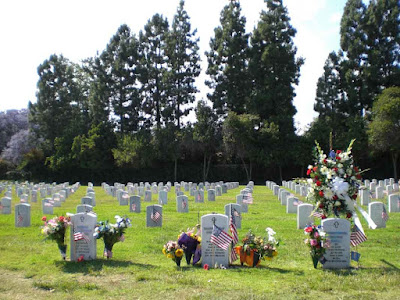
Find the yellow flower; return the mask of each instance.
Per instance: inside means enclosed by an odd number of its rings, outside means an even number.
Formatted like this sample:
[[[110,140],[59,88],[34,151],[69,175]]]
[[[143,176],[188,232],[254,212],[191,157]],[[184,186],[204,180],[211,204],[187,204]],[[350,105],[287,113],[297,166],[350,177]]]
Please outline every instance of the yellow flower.
[[[182,257],[184,252],[183,251],[182,249],[177,249],[175,252],[175,256],[178,257]]]
[[[200,244],[201,242],[201,237],[199,236],[198,235],[197,239]]]
[[[173,258],[173,254],[169,253],[167,254],[167,258]]]
[[[273,256],[277,256],[278,254],[278,253],[275,249],[272,253]]]
[[[266,259],[268,260],[272,260],[272,257],[267,256]]]
[[[168,254],[166,253],[166,249],[164,248],[163,247],[162,251],[164,255]]]

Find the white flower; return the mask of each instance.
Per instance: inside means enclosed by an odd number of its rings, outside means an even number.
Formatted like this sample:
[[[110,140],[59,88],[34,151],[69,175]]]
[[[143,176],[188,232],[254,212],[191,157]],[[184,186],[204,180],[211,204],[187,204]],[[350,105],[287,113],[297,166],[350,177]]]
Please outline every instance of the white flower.
[[[340,206],[341,204],[341,202],[340,201],[336,201],[334,205],[336,206]]]
[[[308,169],[312,169],[313,167],[314,166],[310,165],[309,164]]]
[[[272,236],[276,234],[276,233],[272,228],[268,227],[267,226],[266,231],[267,231],[269,236]]]
[[[327,189],[323,189],[324,195],[324,197],[328,199],[332,199],[333,195],[333,193],[331,189],[329,188],[325,188]]]

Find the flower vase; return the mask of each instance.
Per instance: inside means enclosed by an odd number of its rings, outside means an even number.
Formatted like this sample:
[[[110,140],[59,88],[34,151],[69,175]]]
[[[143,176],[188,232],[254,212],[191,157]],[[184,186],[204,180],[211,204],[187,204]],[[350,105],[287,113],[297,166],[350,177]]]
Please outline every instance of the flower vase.
[[[103,256],[104,256],[108,259],[107,260],[112,258],[112,251],[113,245],[105,245]]]
[[[63,244],[58,244],[58,246],[61,256],[63,260],[66,260],[66,255],[67,245]]]
[[[319,257],[317,256],[311,256],[313,263],[314,268],[316,269],[319,261]]]
[[[177,266],[180,267],[182,257],[176,257],[175,260]]]

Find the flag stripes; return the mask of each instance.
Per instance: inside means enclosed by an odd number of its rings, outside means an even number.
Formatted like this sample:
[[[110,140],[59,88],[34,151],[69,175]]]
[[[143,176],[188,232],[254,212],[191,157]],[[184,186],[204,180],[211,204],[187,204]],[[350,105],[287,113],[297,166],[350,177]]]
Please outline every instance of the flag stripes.
[[[350,241],[351,245],[355,247],[356,246],[367,240],[367,238],[363,232],[355,225],[353,228],[353,229],[350,236]]]
[[[227,250],[229,247],[232,241],[232,238],[224,231],[220,228],[214,224],[210,240],[210,242],[222,249]]]

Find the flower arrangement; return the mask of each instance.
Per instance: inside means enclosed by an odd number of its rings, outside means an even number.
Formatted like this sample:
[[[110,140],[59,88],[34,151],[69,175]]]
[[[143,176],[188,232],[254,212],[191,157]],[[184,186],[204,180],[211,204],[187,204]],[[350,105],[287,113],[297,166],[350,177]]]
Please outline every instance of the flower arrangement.
[[[112,224],[108,221],[100,221],[97,225],[94,232],[93,236],[98,239],[103,238],[105,247],[104,251],[104,255],[108,259],[112,258],[112,249],[115,243],[120,242],[124,242],[125,238],[124,234],[127,228],[131,226],[131,222],[129,218],[123,218],[117,215],[115,216],[116,224]]]
[[[320,260],[323,259],[323,255],[325,254],[327,248],[329,248],[330,244],[329,240],[327,239],[324,231],[322,231],[321,226],[311,225],[308,226],[304,228],[304,234],[308,236],[304,241],[306,245],[310,248],[310,254],[312,258],[314,266],[314,268],[317,268],[318,261],[322,261]]]
[[[162,251],[164,255],[168,258],[172,259],[178,265],[176,266],[180,266],[181,260],[183,256],[184,252],[184,250],[179,246],[178,242],[174,241],[168,241],[163,247]]]
[[[187,232],[182,232],[182,233],[178,235],[178,244],[184,251],[186,259],[187,264],[190,264],[193,255],[193,265],[200,261],[201,257],[201,237],[199,232],[200,226],[201,225],[196,225],[194,228],[190,229],[189,228]]]
[[[57,244],[62,257],[65,261],[66,255],[66,249],[67,247],[65,243],[65,235],[67,227],[71,225],[70,218],[62,216],[51,218],[53,219],[47,220],[47,216],[43,216],[41,220],[45,222],[41,230],[42,234],[45,235],[46,239],[56,241]]]
[[[351,152],[352,146],[355,140],[352,140],[346,151],[336,150],[338,151],[331,150],[328,157],[322,150],[317,142],[314,152],[315,162],[314,166],[308,166],[307,175],[311,177],[308,180],[310,187],[307,199],[316,203],[316,208],[314,215],[319,216],[324,219],[331,215],[337,217],[344,216],[347,218],[351,218],[353,214],[355,201],[357,197],[358,190],[361,185],[361,172],[354,164]]]
[[[279,245],[279,241],[275,237],[276,232],[271,228],[266,228],[268,237],[255,236],[250,229],[243,240],[243,246],[238,246],[235,248],[237,253],[240,255],[240,261],[243,266],[244,261],[245,263],[253,267],[259,265],[262,259],[270,260],[274,257],[278,255],[277,248]]]

